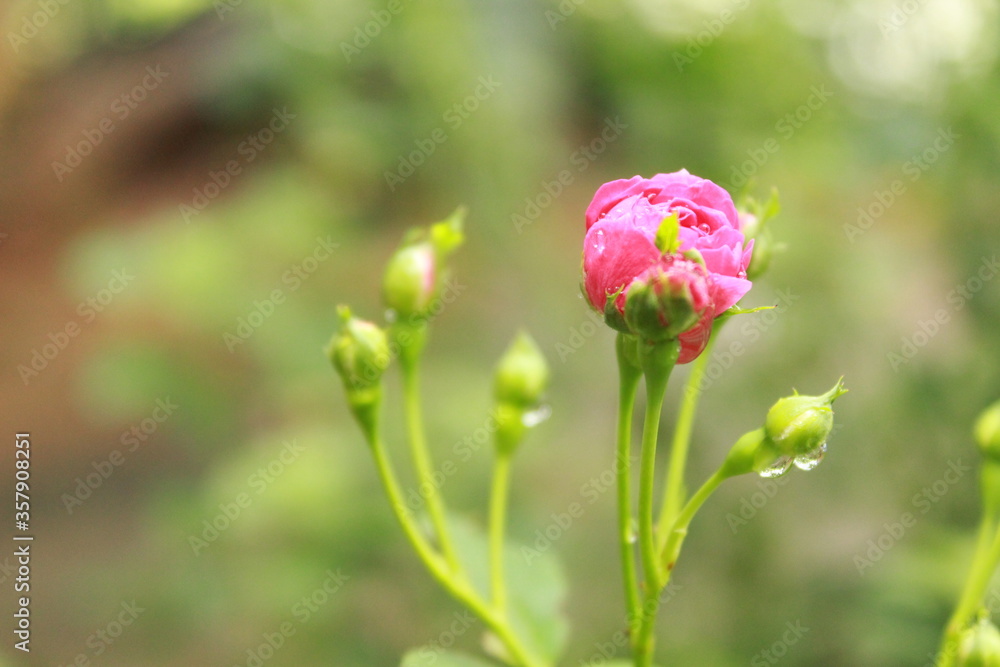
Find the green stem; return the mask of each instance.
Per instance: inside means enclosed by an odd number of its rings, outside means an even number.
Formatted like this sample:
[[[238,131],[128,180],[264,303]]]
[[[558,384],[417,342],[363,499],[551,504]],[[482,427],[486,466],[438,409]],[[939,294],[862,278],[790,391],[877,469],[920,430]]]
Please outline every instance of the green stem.
[[[617,484],[617,495],[619,530],[619,545],[624,589],[631,635],[634,640],[641,621],[638,583],[635,560],[631,502],[631,426],[635,400],[642,372],[621,354],[621,346],[628,343],[622,340],[623,334],[619,334],[619,398],[616,437],[616,453],[615,468]]]
[[[641,451],[639,501],[639,539],[644,569],[645,585],[652,590],[659,591],[659,577],[656,556],[657,552],[653,518],[655,469],[655,461],[660,415],[668,378],[651,378],[647,374],[646,381],[647,400],[645,411]]]
[[[521,667],[548,667],[545,663],[538,660],[529,654],[504,617],[484,602],[463,576],[451,570],[439,554],[435,552],[421,533],[405,504],[398,482],[387,453],[377,431],[372,431],[369,441],[378,470],[393,510],[403,530],[418,556],[433,576],[449,594],[466,606],[482,620],[505,646],[511,658]]]
[[[995,511],[986,511],[982,518],[971,568],[964,588],[955,609],[946,626],[938,657],[938,667],[950,667],[955,664],[961,634],[981,603],[987,587],[1000,559],[1000,533],[997,529]]]
[[[634,646],[635,663],[639,667],[649,667],[652,663],[655,639],[653,630],[659,605],[659,593],[662,587],[657,556],[657,542],[654,530],[654,501],[655,461],[661,409],[669,378],[679,353],[679,343],[671,341],[657,344],[639,343],[639,361],[645,377],[647,400],[643,427],[639,479],[639,543],[644,575],[645,601],[639,617],[639,631]]]
[[[680,553],[684,541],[687,535],[689,526],[695,515],[704,503],[728,476],[720,468],[703,484],[684,506],[670,530],[661,557],[664,575],[664,583],[668,582]]]
[[[510,454],[498,451],[495,461],[494,473],[490,499],[489,520],[489,542],[490,576],[493,608],[499,616],[506,617],[506,596],[503,571],[503,549],[506,515],[506,508],[509,484]]]
[[[431,460],[425,437],[420,400],[419,377],[419,355],[426,339],[426,325],[420,324],[413,326],[401,325],[397,339],[401,349],[400,358],[403,382],[404,406],[411,454],[417,473],[421,494],[426,497],[428,511],[437,536],[438,542],[448,566],[455,572],[461,572],[461,567],[447,526],[445,506],[434,480]]]
[[[655,645],[654,627],[660,604],[659,595],[659,590],[654,590],[650,588],[646,588],[644,595],[643,603],[639,617],[639,629],[633,643],[635,667],[651,667],[652,663]]]
[[[705,349],[695,361],[685,386],[672,443],[667,480],[657,528],[658,548],[664,548],[669,528],[674,522],[685,500],[685,471],[693,424],[701,392],[700,386],[711,354],[713,343],[717,338],[714,334],[710,339]]]

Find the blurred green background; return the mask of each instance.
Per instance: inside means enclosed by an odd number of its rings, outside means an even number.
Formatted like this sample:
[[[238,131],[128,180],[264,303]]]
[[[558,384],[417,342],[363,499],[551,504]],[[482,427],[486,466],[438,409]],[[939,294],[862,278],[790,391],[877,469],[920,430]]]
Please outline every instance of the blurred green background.
[[[392,666],[410,648],[444,638],[459,608],[436,588],[405,544],[322,349],[337,324],[336,303],[378,319],[380,269],[407,228],[441,219],[461,203],[468,207],[467,242],[454,261],[461,294],[435,321],[423,384],[435,460],[460,466],[442,490],[457,513],[482,523],[491,462],[487,445],[460,459],[460,445],[487,421],[492,365],[520,325],[530,329],[552,363],[551,419],[535,431],[516,459],[509,534],[528,543],[574,501],[587,510],[554,544],[572,588],[566,606],[573,628],[564,666],[592,658],[623,624],[612,493],[591,493],[611,463],[616,386],[611,332],[594,325],[578,289],[584,208],[602,181],[686,168],[738,192],[749,178],[755,193],[778,187],[785,209],[772,228],[787,247],[742,303],[780,307],[727,326],[712,361],[692,450],[690,483],[699,483],[781,394],[824,391],[843,373],[852,392],[836,403],[838,425],[825,463],[812,473],[793,472],[776,487],[746,477],[727,483],[698,516],[659,622],[663,664],[710,666],[772,664],[765,653],[795,623],[810,629],[779,658],[783,665],[927,665],[967,567],[978,505],[971,421],[1000,391],[1000,304],[996,257],[1000,244],[1000,8],[995,0],[626,0],[381,2],[300,0],[32,0],[4,6],[0,55],[0,306],[3,310],[3,434],[30,430],[33,442],[33,649],[29,657],[13,650],[7,613],[1,654],[12,665],[253,665],[247,654],[287,622],[296,630],[264,665]],[[403,463],[398,376],[390,372],[387,429],[398,463]],[[663,423],[670,429],[686,368],[673,383]],[[473,626],[455,645],[477,652],[481,630]],[[12,574],[2,570],[4,609],[13,608]],[[214,538],[204,525],[240,510]],[[3,447],[2,470],[13,471],[13,447]],[[894,525],[908,512],[916,521],[901,533]],[[325,584],[336,592],[301,605]]]

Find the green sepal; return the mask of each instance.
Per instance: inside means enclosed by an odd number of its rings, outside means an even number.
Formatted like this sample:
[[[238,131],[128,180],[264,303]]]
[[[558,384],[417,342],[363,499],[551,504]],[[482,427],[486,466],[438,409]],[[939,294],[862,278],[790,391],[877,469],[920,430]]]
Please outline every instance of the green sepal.
[[[466,210],[465,206],[460,206],[446,219],[430,226],[430,241],[434,247],[440,259],[442,259],[459,247],[464,241],[463,229]]]
[[[633,333],[626,322],[623,314],[619,311],[615,305],[618,297],[624,289],[624,286],[613,293],[609,293],[607,296],[604,309],[604,322],[611,328],[622,333]]]

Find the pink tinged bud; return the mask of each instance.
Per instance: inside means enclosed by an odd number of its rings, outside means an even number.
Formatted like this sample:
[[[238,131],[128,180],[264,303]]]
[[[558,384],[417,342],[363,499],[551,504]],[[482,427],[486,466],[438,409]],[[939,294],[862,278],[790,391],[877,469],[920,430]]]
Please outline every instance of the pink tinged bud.
[[[383,283],[383,295],[386,306],[402,317],[421,314],[429,308],[435,293],[436,266],[436,254],[430,242],[423,242],[402,247],[391,258],[386,268]]]
[[[659,263],[648,269],[629,286],[625,302],[624,313],[625,320],[631,331],[645,340],[657,342],[675,339],[700,323],[705,313],[714,311],[710,293],[709,277],[705,269],[693,261],[675,256],[668,256],[661,259]]]

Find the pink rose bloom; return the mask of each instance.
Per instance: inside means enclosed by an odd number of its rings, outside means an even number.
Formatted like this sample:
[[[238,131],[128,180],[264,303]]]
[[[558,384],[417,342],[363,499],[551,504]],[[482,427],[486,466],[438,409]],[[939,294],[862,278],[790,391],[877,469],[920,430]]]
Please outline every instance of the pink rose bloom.
[[[709,306],[696,324],[678,337],[682,345],[678,363],[686,363],[696,358],[707,344],[714,319],[735,304],[752,286],[745,273],[751,257],[753,241],[746,243],[738,214],[729,194],[720,186],[682,170],[671,174],[658,174],[649,179],[638,177],[606,183],[599,188],[586,212],[586,232],[583,257],[584,288],[590,303],[597,311],[604,313],[607,295],[623,290],[615,305],[624,318],[625,297],[632,282],[660,261],[664,254],[656,247],[655,238],[662,221],[674,212],[678,215],[680,251],[697,250],[704,260],[707,273]]]

